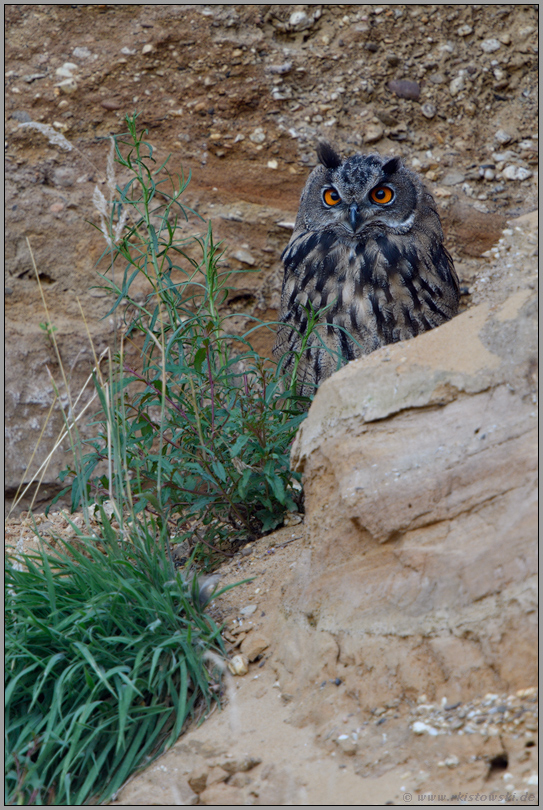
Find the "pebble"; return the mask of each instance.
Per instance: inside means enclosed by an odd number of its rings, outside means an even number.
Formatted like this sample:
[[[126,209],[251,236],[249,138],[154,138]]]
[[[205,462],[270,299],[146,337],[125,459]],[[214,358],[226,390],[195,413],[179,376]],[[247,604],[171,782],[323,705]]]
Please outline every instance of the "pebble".
[[[433,119],[436,114],[436,108],[432,103],[426,102],[421,106],[421,111],[424,116],[429,119]]]
[[[473,31],[472,27],[467,24],[465,24],[458,28],[457,33],[458,36],[464,37],[470,35]]]
[[[440,73],[434,73],[429,76],[429,81],[437,85],[444,83],[446,80],[444,75]]]
[[[250,266],[254,266],[256,262],[254,258],[251,253],[247,250],[243,249],[238,249],[232,254],[233,258],[234,258],[242,263]],[[243,548],[242,554],[244,550]],[[256,610],[256,606],[254,609]]]
[[[143,46],[141,53],[145,55],[150,53],[154,51],[154,45],[150,43],[148,43]]]
[[[78,69],[78,65],[70,62],[65,62],[61,67],[56,69],[55,74],[56,75],[62,78],[71,78],[74,71]]]
[[[239,610],[241,616],[246,617],[253,615],[256,611],[258,606],[254,605],[248,605],[244,607]]]
[[[75,47],[72,52],[74,57],[84,59],[91,57],[91,52],[88,48],[84,47]]]
[[[241,647],[241,652],[248,658],[249,662],[253,662],[262,652],[268,648],[270,644],[269,639],[262,635],[255,635],[253,632],[243,640]]]
[[[293,66],[293,62],[286,62],[279,65],[272,65],[267,68],[268,72],[272,74],[282,75],[287,73],[291,71]]]
[[[513,139],[511,135],[504,130],[500,129],[495,133],[494,138],[499,144],[504,145],[510,143]]]
[[[32,117],[26,112],[17,110],[11,114],[11,118],[22,123],[27,123],[32,121]]]
[[[421,721],[415,721],[412,725],[412,729],[414,733],[418,735],[427,734],[430,736],[437,736],[439,733],[437,729]]]
[[[63,81],[55,85],[59,92],[67,94],[73,93],[77,90],[78,86],[73,78],[68,78]]]
[[[101,106],[105,109],[111,111],[121,109],[122,105],[117,101],[105,99],[101,101]]]
[[[444,186],[451,186],[456,185],[463,182],[466,176],[460,172],[456,171],[451,171],[446,174],[441,181]]]
[[[466,81],[463,74],[457,77],[450,82],[449,89],[450,95],[454,97],[464,90],[466,85]]]
[[[239,676],[244,676],[249,670],[248,663],[248,659],[243,655],[235,655],[228,663],[228,668],[230,672],[234,675]]]
[[[369,144],[374,143],[378,141],[382,138],[384,134],[384,130],[380,125],[376,124],[369,124],[364,131],[364,143]]]
[[[527,179],[531,177],[533,173],[529,170],[523,167],[513,165],[509,165],[504,168],[502,173],[504,177],[508,180],[515,180],[522,181]]]
[[[249,139],[254,143],[259,144],[263,143],[266,139],[266,135],[261,127],[257,127],[249,136]]]
[[[480,44],[481,49],[486,53],[492,53],[500,49],[501,45],[500,40],[493,38],[483,40]]]
[[[418,100],[420,96],[420,85],[416,82],[405,79],[398,80],[393,80],[387,83],[388,89],[395,93],[398,97],[407,99]]]

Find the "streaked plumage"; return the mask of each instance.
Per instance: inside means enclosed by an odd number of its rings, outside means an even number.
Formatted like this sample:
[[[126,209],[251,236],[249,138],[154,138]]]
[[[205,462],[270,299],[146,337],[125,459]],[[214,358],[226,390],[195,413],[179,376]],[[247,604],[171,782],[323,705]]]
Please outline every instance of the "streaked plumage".
[[[329,307],[319,320],[319,326],[309,337],[298,366],[298,391],[308,395],[341,365],[387,344],[411,338],[452,318],[458,310],[459,292],[458,281],[451,257],[443,245],[443,232],[433,199],[416,174],[405,168],[399,158],[385,158],[376,154],[356,155],[343,161],[328,144],[320,143],[318,149],[319,164],[311,173],[302,194],[293,234],[282,258],[285,266],[279,328],[273,353],[279,358],[284,357],[284,367],[288,372],[294,369],[296,353],[300,353],[311,311]]]

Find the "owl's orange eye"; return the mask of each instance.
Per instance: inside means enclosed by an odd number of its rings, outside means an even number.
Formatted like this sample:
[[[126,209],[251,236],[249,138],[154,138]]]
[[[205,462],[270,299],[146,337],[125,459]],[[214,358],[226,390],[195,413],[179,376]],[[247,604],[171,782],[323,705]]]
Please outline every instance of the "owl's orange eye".
[[[386,204],[391,202],[394,197],[394,193],[392,189],[383,185],[381,185],[374,188],[370,193],[370,199],[374,202],[380,204]]]
[[[323,193],[323,199],[326,205],[333,206],[340,202],[341,202],[341,198],[338,192],[333,188],[326,188]]]

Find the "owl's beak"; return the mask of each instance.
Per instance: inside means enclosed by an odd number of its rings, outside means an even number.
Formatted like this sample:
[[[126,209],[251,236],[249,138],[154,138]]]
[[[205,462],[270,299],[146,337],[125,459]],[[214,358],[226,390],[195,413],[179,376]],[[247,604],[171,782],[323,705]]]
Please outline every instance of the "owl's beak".
[[[356,233],[362,223],[362,217],[356,203],[352,203],[349,208],[349,222],[351,226],[353,233]]]

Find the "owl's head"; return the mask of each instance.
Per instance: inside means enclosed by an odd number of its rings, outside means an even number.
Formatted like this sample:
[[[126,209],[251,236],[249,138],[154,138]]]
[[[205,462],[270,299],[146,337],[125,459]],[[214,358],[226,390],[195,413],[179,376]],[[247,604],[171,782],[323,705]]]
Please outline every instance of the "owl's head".
[[[334,230],[341,239],[359,239],[377,230],[405,234],[430,214],[435,214],[432,198],[425,189],[417,175],[404,167],[400,158],[383,157],[377,154],[358,154],[343,160],[328,143],[320,142],[317,151],[319,164],[311,173],[302,194],[295,230]]]

